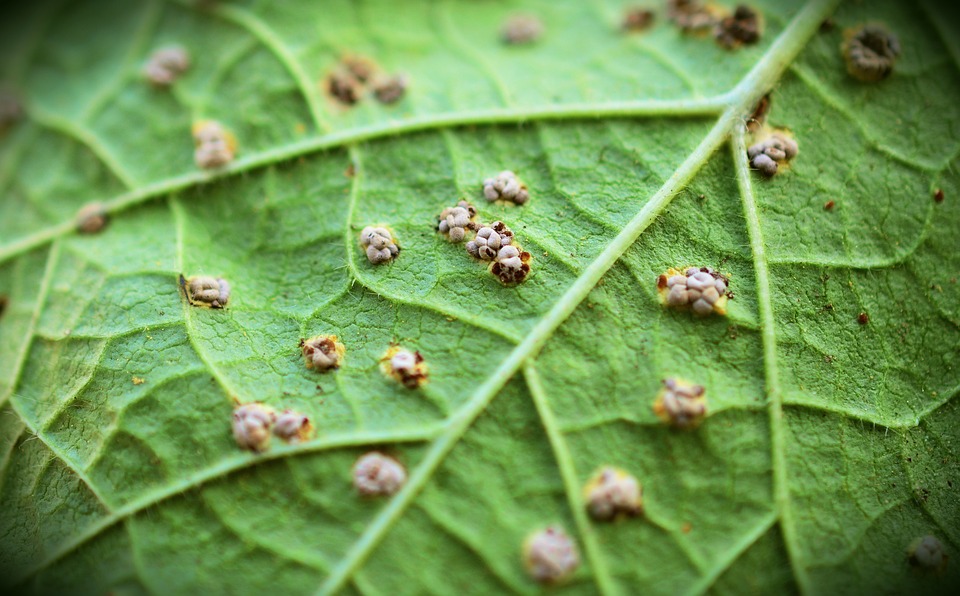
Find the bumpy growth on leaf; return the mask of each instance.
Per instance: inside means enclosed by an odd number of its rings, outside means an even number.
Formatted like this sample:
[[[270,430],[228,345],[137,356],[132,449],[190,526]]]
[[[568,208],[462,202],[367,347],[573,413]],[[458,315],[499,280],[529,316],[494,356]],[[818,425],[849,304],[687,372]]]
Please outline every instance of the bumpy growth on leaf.
[[[375,264],[381,264],[390,261],[398,255],[399,249],[397,242],[392,233],[388,228],[380,226],[367,226],[361,231],[360,238],[361,245],[365,250],[366,256],[370,263]]]
[[[149,82],[159,87],[166,87],[172,84],[189,68],[190,62],[189,55],[184,48],[176,46],[158,49],[152,54],[144,67],[143,72]]]
[[[195,143],[194,159],[197,166],[206,169],[215,169],[226,165],[234,160],[237,150],[237,143],[234,135],[230,132],[219,122],[212,120],[197,121],[193,126],[192,131]]]
[[[476,209],[466,201],[459,201],[455,207],[449,207],[444,209],[441,213],[439,222],[437,228],[442,234],[446,235],[451,242],[457,243],[462,242],[465,238],[467,230],[478,230],[478,225],[472,220],[476,215]]]
[[[236,442],[241,448],[257,452],[263,452],[269,448],[272,429],[277,419],[276,412],[270,407],[258,402],[237,405],[233,413],[233,435]]]
[[[697,385],[678,378],[668,378],[662,381],[662,388],[653,406],[654,413],[663,421],[679,429],[685,430],[697,428],[707,414],[705,395],[705,388],[701,385]]]
[[[642,487],[636,478],[623,470],[612,466],[605,466],[598,470],[584,488],[584,497],[588,513],[595,519],[599,521],[609,521],[622,516],[635,516],[642,512]]]
[[[729,278],[708,267],[688,267],[680,269],[671,268],[657,278],[657,286],[661,301],[667,307],[684,310],[689,309],[699,316],[706,316],[714,313],[722,315],[726,314],[726,306],[729,296],[728,288]]]
[[[884,26],[879,24],[868,24],[859,28],[847,30],[842,50],[848,73],[855,78],[864,82],[876,82],[887,78],[893,71],[894,66],[901,52],[899,39]]]
[[[345,346],[341,343],[336,335],[320,335],[305,340],[301,340],[300,347],[308,369],[313,369],[322,372],[338,368],[342,361],[346,351]]]
[[[751,161],[751,165],[767,177],[772,177],[778,173],[780,163],[785,163],[791,160],[797,155],[799,148],[796,141],[784,132],[775,131],[762,140],[750,146],[747,150],[747,156]]]
[[[943,544],[934,536],[928,535],[917,539],[912,543],[908,549],[908,557],[912,565],[928,570],[940,571],[945,567],[948,561],[948,557],[944,552]]]
[[[386,496],[393,495],[403,487],[407,479],[407,473],[402,464],[393,458],[378,452],[371,452],[360,457],[356,462],[352,471],[354,488],[363,496]]]
[[[196,276],[186,279],[181,275],[180,282],[190,303],[195,306],[215,308],[222,308],[226,306],[230,297],[230,285],[225,279],[206,276]]]
[[[313,434],[314,428],[308,417],[298,412],[291,410],[285,410],[276,417],[273,432],[276,436],[286,442],[295,444],[310,440]]]
[[[528,44],[535,41],[542,35],[544,28],[540,19],[533,15],[529,14],[516,14],[509,17],[504,23],[501,29],[501,38],[505,44],[516,45]]]
[[[393,379],[408,389],[416,389],[428,381],[428,369],[424,357],[417,351],[412,351],[395,345],[390,347],[381,359],[381,367],[384,374]]]
[[[560,583],[574,573],[580,564],[580,557],[576,544],[563,528],[558,526],[549,526],[530,535],[524,545],[524,562],[529,575],[535,580],[541,583],[550,584]]]
[[[514,172],[506,170],[501,172],[494,177],[486,179],[483,184],[483,192],[486,199],[491,202],[501,200],[512,202],[519,205],[526,203],[529,199],[529,193],[526,185],[519,180]]]
[[[502,221],[495,221],[490,224],[481,226],[478,230],[475,238],[466,243],[466,249],[469,254],[475,258],[483,260],[492,261],[496,259],[499,252],[503,247],[512,244],[514,233]]]
[[[99,232],[106,226],[108,219],[105,206],[100,202],[95,201],[84,205],[78,212],[76,218],[76,227],[79,232],[87,234],[93,234]]]

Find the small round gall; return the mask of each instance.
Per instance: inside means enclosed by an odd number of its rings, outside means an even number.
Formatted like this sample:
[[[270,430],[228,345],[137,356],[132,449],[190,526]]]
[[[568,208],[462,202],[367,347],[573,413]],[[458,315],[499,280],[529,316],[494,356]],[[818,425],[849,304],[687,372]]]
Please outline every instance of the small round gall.
[[[399,252],[397,241],[388,228],[377,226],[367,226],[361,231],[360,240],[361,245],[365,250],[369,262],[373,264],[379,264],[387,262],[391,260],[397,256]]]
[[[660,300],[666,307],[682,310],[690,310],[700,317],[714,314],[725,315],[727,302],[731,296],[728,290],[729,278],[708,267],[689,267],[679,269],[671,268],[657,278],[657,287]]]
[[[719,20],[714,29],[714,39],[722,47],[729,49],[734,49],[743,45],[752,45],[759,41],[761,34],[761,21],[759,13],[746,5],[738,5],[734,13]]]
[[[276,414],[273,408],[258,402],[237,405],[233,413],[233,434],[237,443],[241,448],[257,452],[262,452],[267,450],[270,444],[271,430],[276,420]]]
[[[397,102],[405,95],[408,85],[408,80],[406,76],[399,74],[394,75],[378,75],[373,80],[371,86],[374,95],[379,102],[383,104],[392,104]]]
[[[901,52],[901,48],[898,38],[883,26],[878,24],[868,24],[855,29],[846,30],[842,51],[848,73],[854,78],[862,82],[878,82],[889,77]]]
[[[459,201],[455,207],[450,207],[446,208],[441,212],[437,227],[438,231],[445,235],[452,242],[457,243],[461,242],[465,239],[467,230],[477,230],[479,226],[473,221],[476,215],[476,209],[471,205],[465,201]]]
[[[301,340],[300,347],[308,369],[324,372],[338,368],[342,361],[345,354],[345,347],[338,339],[337,335],[320,335],[305,340]]]
[[[522,250],[518,245],[510,244],[500,248],[494,261],[490,267],[491,273],[495,276],[505,285],[513,285],[521,283],[526,280],[531,270],[529,263],[532,257],[530,253]]]
[[[518,205],[525,204],[529,199],[529,193],[526,185],[519,180],[514,172],[505,170],[501,172],[495,177],[484,180],[483,187],[483,192],[484,196],[487,200],[492,202],[500,200],[508,201]]]
[[[948,559],[941,542],[933,536],[928,535],[917,539],[910,545],[907,551],[908,559],[913,566],[926,570],[942,571],[946,566]]]
[[[652,10],[641,8],[632,8],[625,11],[621,24],[621,28],[627,32],[641,32],[650,28],[655,20],[655,15]]]
[[[195,144],[194,158],[198,167],[205,169],[215,169],[225,166],[234,160],[237,150],[237,143],[235,137],[219,122],[212,120],[203,120],[195,123],[192,128],[192,132]]]
[[[551,526],[533,533],[525,541],[523,555],[525,567],[531,578],[540,583],[547,584],[557,584],[571,576],[580,565],[580,556],[576,545],[572,538],[559,526]]]
[[[77,213],[75,219],[75,223],[77,231],[84,234],[94,234],[99,232],[104,229],[108,222],[108,216],[104,204],[100,202],[92,202],[83,206]]]
[[[357,103],[361,98],[363,94],[363,84],[349,69],[341,65],[334,69],[328,76],[326,80],[326,88],[328,93],[333,99],[342,104],[347,106],[351,106]]]
[[[368,496],[386,496],[393,495],[402,488],[407,479],[407,473],[402,464],[393,458],[378,452],[370,452],[360,457],[353,466],[352,473],[354,486],[361,495]]]
[[[230,285],[225,279],[206,276],[194,276],[186,279],[181,275],[180,282],[190,303],[195,306],[214,308],[222,308],[226,306],[230,296]]]
[[[934,191],[933,197],[935,202],[938,203],[942,203],[945,198],[944,191],[939,188]]]
[[[347,55],[342,58],[341,63],[342,67],[359,82],[364,83],[372,79],[379,69],[375,61],[367,57],[359,55]]]
[[[157,50],[151,55],[143,69],[143,75],[150,83],[158,87],[167,87],[173,84],[190,66],[190,60],[189,55],[183,47],[165,47]]]
[[[409,389],[415,389],[426,383],[428,379],[428,370],[425,360],[418,351],[412,351],[395,345],[390,347],[381,359],[381,368],[384,374]]]
[[[697,0],[667,0],[667,17],[685,33],[699,32],[714,26],[719,19],[716,8],[712,5],[706,7]]]
[[[668,378],[662,381],[662,388],[653,406],[654,413],[664,422],[678,429],[687,430],[696,428],[707,415],[707,410],[705,396],[705,388],[676,378]]]
[[[504,23],[501,29],[501,39],[505,44],[512,45],[518,45],[529,44],[536,41],[542,34],[544,30],[542,22],[535,16],[527,14],[517,14],[509,17]]]
[[[594,474],[583,490],[583,495],[587,510],[591,517],[599,521],[611,521],[620,517],[629,517],[639,515],[642,511],[642,487],[636,478],[623,470],[610,466],[605,466]]]
[[[513,243],[514,234],[502,221],[494,221],[493,223],[482,226],[478,229],[475,238],[466,244],[466,249],[468,253],[475,258],[482,260],[492,261],[496,259],[499,252],[502,247]]]
[[[298,412],[290,410],[286,410],[276,417],[273,432],[275,436],[288,443],[294,444],[309,441],[313,434],[314,428],[308,417]]]
[[[869,316],[866,312],[862,312],[858,314],[857,321],[860,325],[867,325],[869,322]]]

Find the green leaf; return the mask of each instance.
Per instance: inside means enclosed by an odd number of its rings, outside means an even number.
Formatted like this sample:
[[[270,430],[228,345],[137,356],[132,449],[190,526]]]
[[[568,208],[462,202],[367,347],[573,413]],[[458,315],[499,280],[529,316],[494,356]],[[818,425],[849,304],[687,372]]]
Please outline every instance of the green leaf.
[[[562,525],[578,544],[583,564],[557,591],[591,593],[952,592],[960,583],[960,252],[960,107],[960,51],[954,14],[933,3],[756,2],[765,24],[759,44],[724,51],[707,35],[683,35],[658,7],[655,26],[640,35],[620,32],[620,0],[501,2],[139,2],[32,2],[0,23],[0,77],[22,98],[25,115],[0,141],[0,512],[0,585],[20,593],[536,593],[521,560],[525,536],[550,524]],[[434,230],[438,212],[464,198],[477,205],[481,221],[504,220],[532,255],[530,279],[510,288]],[[302,411],[314,421],[316,438],[255,454],[240,450],[229,432],[234,403],[251,401]],[[734,297],[725,316],[699,318],[661,306],[655,281],[668,267],[713,266],[729,276]],[[323,78],[348,54],[372,56],[385,71],[407,73],[409,92],[393,106],[366,98],[348,109],[326,96]],[[886,23],[904,49],[891,78],[860,84],[847,74],[840,49],[845,29],[867,22]],[[644,485],[644,514],[614,523],[595,522],[586,513],[581,488],[603,464],[624,468]],[[791,130],[801,153],[771,180],[749,170],[743,122],[770,91],[769,125]],[[652,411],[662,378],[682,377],[705,386],[710,416],[692,432],[668,428]],[[355,458],[374,448],[395,455],[408,469],[408,483],[392,497],[360,498],[350,484]],[[220,120],[239,138],[239,159],[217,172],[199,171],[192,162],[191,123],[206,118]],[[393,342],[420,351],[430,368],[429,383],[411,391],[381,374],[380,359]],[[189,49],[193,65],[170,89],[151,88],[140,71],[151,51],[172,43]],[[180,274],[223,276],[233,288],[226,310],[190,307],[178,284]],[[298,342],[316,334],[336,334],[347,348],[342,367],[326,374],[305,369]],[[504,169],[516,170],[530,189],[531,201],[520,207],[485,202],[481,181]],[[358,232],[369,224],[389,224],[403,248],[395,262],[375,267],[364,258]],[[545,23],[543,38],[527,46],[503,46],[497,33],[505,17],[523,9]],[[936,536],[951,559],[941,571],[911,567],[907,547],[926,534]],[[112,219],[98,235],[75,234],[75,213],[90,201],[101,201]]]

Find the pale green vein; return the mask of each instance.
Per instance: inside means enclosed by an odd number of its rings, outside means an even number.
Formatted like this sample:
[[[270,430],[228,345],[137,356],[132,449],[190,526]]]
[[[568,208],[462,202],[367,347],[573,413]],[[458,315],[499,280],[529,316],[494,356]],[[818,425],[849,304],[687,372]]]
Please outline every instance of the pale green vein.
[[[136,188],[138,183],[134,177],[124,167],[95,134],[85,128],[81,125],[59,115],[45,110],[34,105],[27,105],[26,109],[31,119],[40,125],[64,135],[82,144],[94,153],[97,157],[118,180],[128,189]]]
[[[308,107],[315,125],[319,131],[324,132],[330,130],[330,126],[326,119],[319,94],[319,84],[310,77],[275,32],[253,14],[233,4],[218,3],[213,10],[214,13],[228,21],[243,28],[257,38],[268,48],[287,70],[296,82],[303,97]]]
[[[525,363],[523,371],[530,393],[552,448],[564,486],[567,498],[578,533],[582,539],[587,560],[591,568],[599,593],[606,595],[616,594],[620,592],[611,575],[605,558],[598,542],[596,534],[587,517],[585,506],[581,494],[581,486],[571,453],[552,410],[534,362],[528,359]]]
[[[4,405],[13,393],[19,381],[22,370],[30,350],[38,321],[47,298],[52,281],[54,272],[59,262],[61,247],[61,242],[55,242],[49,250],[43,276],[35,299],[35,303],[21,348],[15,358],[15,362],[10,379],[9,388],[0,397],[0,408]]]
[[[183,308],[183,321],[187,338],[194,351],[230,399],[242,401],[241,392],[236,389],[227,378],[211,360],[205,350],[199,344],[197,340],[197,332],[193,322],[192,311],[193,307],[185,297],[181,297]],[[177,237],[176,246],[176,266],[185,277],[190,277],[189,273],[183,272],[184,262],[184,246],[186,215],[180,201],[175,197],[170,197],[169,202],[170,208],[173,213]],[[178,283],[178,280],[171,279],[171,283]],[[229,315],[221,310],[220,314]]]
[[[306,139],[288,145],[241,157],[227,167],[214,171],[195,171],[145,185],[104,201],[106,212],[114,214],[144,202],[201,184],[325,150],[376,139],[416,132],[463,126],[522,123],[540,120],[550,120],[649,117],[716,116],[725,106],[725,96],[700,100],[636,100],[514,108],[498,108],[416,116],[402,119],[395,119]],[[0,247],[0,262],[74,231],[73,221],[67,221],[38,231]]]
[[[737,541],[724,550],[721,557],[687,593],[693,595],[706,594],[725,571],[765,534],[774,526],[778,518],[776,511],[766,514],[763,519],[747,532]]]
[[[775,324],[770,287],[770,280],[759,216],[751,185],[751,175],[747,158],[743,132],[740,128],[734,136],[733,155],[754,262],[758,308],[760,316],[766,391],[768,401],[771,442],[774,502],[781,522],[781,529],[793,572],[802,593],[811,594],[810,579],[800,557],[800,549],[790,500],[789,481],[786,459],[786,439],[783,418],[784,414],[777,362]]]
[[[393,431],[368,431],[325,435],[306,443],[290,445],[276,445],[268,452],[261,454],[244,453],[226,457],[214,465],[189,474],[181,479],[130,501],[86,528],[72,539],[60,545],[44,559],[27,569],[22,570],[12,580],[11,585],[17,585],[101,534],[106,530],[125,519],[188,491],[196,490],[209,483],[226,477],[236,472],[274,460],[335,449],[383,444],[424,442],[432,439],[439,434],[440,427],[425,425],[413,430],[404,429]]]
[[[734,128],[741,130],[740,124],[762,95],[768,91],[818,28],[820,23],[832,12],[839,0],[814,0],[801,10],[764,56],[730,94],[730,105],[704,139],[655,194],[589,266],[485,382],[479,386],[472,397],[448,422],[446,432],[434,442],[421,463],[411,474],[407,483],[375,517],[320,588],[318,593],[329,594],[338,591],[365,561],[423,487],[474,420],[521,367],[525,360],[536,355],[554,332],[572,313],[596,284],[706,162]]]

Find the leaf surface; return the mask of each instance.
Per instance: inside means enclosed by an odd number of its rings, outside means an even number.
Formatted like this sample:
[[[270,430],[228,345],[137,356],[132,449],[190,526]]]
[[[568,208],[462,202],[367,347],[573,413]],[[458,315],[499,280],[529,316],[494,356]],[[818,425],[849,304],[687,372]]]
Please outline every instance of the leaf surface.
[[[958,180],[960,65],[954,15],[933,4],[758,1],[765,25],[760,43],[728,52],[705,36],[682,35],[660,9],[653,29],[633,36],[619,32],[620,2],[328,2],[97,2],[35,2],[0,25],[0,70],[24,101],[26,117],[0,137],[0,471],[0,577],[3,585],[27,593],[536,593],[521,563],[524,538],[535,529],[559,523],[576,539],[584,563],[558,591],[592,593],[948,592],[960,582],[956,559],[939,572],[911,568],[905,551],[915,538],[934,534],[954,560],[960,555],[960,369],[960,184]],[[505,288],[478,262],[434,231],[438,213],[463,197],[477,205],[481,221],[504,220],[533,258],[526,283]],[[258,401],[307,413],[319,430],[313,440],[256,454],[240,451],[229,432],[234,401]],[[700,319],[661,306],[655,281],[667,268],[713,266],[729,276],[734,295],[726,315]],[[348,54],[364,55],[411,80],[406,97],[389,107],[368,98],[348,109],[327,96],[322,79]],[[848,77],[839,49],[846,29],[871,20],[888,24],[904,48],[891,79],[866,85]],[[644,485],[644,516],[611,524],[593,522],[585,512],[581,488],[598,467],[609,464],[626,469]],[[748,168],[744,122],[768,91],[773,99],[767,123],[792,131],[801,154],[769,181]],[[710,415],[696,431],[678,433],[658,420],[651,407],[666,377],[685,377],[706,387]],[[351,465],[372,448],[389,452],[408,467],[408,484],[391,498],[360,499],[351,486]],[[224,122],[239,138],[240,158],[217,173],[198,171],[192,162],[191,123],[206,117]],[[152,50],[174,43],[190,49],[192,68],[169,91],[150,88],[139,72]],[[411,392],[380,373],[380,358],[393,343],[421,351],[430,367],[430,382]],[[190,307],[177,284],[180,274],[223,276],[233,287],[228,309]],[[305,369],[297,342],[320,333],[336,334],[347,348],[343,367],[326,375]],[[532,200],[522,207],[486,203],[481,181],[505,168],[519,172]],[[374,267],[357,241],[362,227],[388,223],[403,249],[394,263]],[[505,46],[497,35],[504,18],[522,9],[545,23],[544,38],[529,46]],[[75,212],[90,201],[103,202],[112,220],[99,235],[75,234]]]

